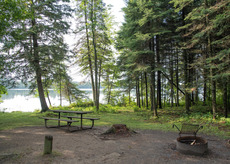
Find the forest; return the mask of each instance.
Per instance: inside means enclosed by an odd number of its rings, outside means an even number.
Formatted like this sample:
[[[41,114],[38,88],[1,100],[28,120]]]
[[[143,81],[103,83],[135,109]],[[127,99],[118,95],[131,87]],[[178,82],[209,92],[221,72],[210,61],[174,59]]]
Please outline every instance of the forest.
[[[0,95],[6,93],[9,88],[17,85],[18,80],[29,87],[32,92],[38,92],[43,113],[49,109],[45,98],[49,96],[48,89],[55,87],[72,102],[84,101],[84,94],[73,81],[67,70],[72,64],[80,67],[81,73],[87,76],[90,81],[93,94],[93,105],[96,111],[100,111],[100,87],[104,89],[106,104],[125,106],[129,104],[134,104],[135,108],[150,110],[154,117],[158,117],[158,111],[165,107],[183,107],[184,113],[191,114],[191,106],[204,106],[214,119],[220,114],[227,118],[230,111],[230,6],[230,0],[124,0],[127,6],[122,9],[124,13],[124,21],[118,32],[114,28],[113,14],[110,10],[111,6],[106,5],[102,0],[77,0],[73,1],[65,0],[1,0],[0,5],[0,77]],[[73,49],[66,43],[64,37],[70,33],[75,36]],[[131,91],[135,91],[134,96]]]

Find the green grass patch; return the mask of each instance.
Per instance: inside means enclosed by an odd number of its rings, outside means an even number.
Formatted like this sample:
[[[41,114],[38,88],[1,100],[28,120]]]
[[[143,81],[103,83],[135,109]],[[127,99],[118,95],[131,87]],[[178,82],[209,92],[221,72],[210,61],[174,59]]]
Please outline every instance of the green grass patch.
[[[201,133],[218,136],[224,138],[230,138],[230,118],[225,118],[220,116],[215,120],[212,119],[212,115],[209,110],[204,107],[197,107],[191,108],[191,114],[187,115],[183,107],[177,108],[169,108],[159,109],[158,112],[159,117],[153,117],[153,113],[151,111],[137,108],[134,106],[121,107],[108,105],[102,105],[99,112],[93,107],[80,107],[76,106],[64,107],[57,107],[52,109],[68,110],[87,111],[95,111],[91,114],[84,115],[86,117],[101,118],[95,121],[95,126],[111,126],[114,124],[126,124],[129,128],[134,129],[149,129],[154,130],[173,131],[177,131],[177,129],[173,129],[171,125],[175,124],[180,127],[182,123],[189,123],[202,125],[204,128],[199,131],[198,134]],[[6,113],[0,112],[0,130],[12,129],[17,127],[28,126],[44,126],[44,120],[39,118],[43,116],[50,117],[57,117],[57,114],[50,112],[41,113],[37,112],[18,112]],[[57,125],[57,121],[48,120],[48,125]],[[83,125],[91,125],[91,120],[84,120]],[[79,125],[81,123],[72,123],[75,125]],[[60,115],[68,115],[63,113]],[[61,123],[66,125],[66,122]]]
[[[40,113],[32,112],[18,112],[6,113],[0,112],[0,130],[4,130],[11,129],[18,127],[28,126],[32,126],[43,125],[41,124],[45,122],[44,121],[38,118],[39,114]]]

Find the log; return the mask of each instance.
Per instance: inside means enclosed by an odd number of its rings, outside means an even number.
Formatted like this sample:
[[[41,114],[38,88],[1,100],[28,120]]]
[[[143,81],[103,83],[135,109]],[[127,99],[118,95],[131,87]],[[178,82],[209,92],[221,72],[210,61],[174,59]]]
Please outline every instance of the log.
[[[46,135],[45,137],[44,146],[44,154],[51,154],[52,152],[52,148],[53,136]]]

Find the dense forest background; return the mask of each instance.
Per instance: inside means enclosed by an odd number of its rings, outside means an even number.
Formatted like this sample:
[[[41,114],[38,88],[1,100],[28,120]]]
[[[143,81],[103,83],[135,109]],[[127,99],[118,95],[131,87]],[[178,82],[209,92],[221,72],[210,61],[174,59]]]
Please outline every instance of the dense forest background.
[[[100,89],[102,85],[107,104],[117,105],[115,100],[120,96],[126,98],[128,104],[132,103],[131,91],[135,89],[135,103],[140,108],[146,108],[152,111],[154,116],[158,116],[158,110],[166,106],[184,106],[185,112],[189,115],[191,106],[196,105],[207,106],[207,110],[211,109],[212,117],[216,118],[218,112],[228,117],[230,101],[230,0],[125,0],[127,7],[123,8],[125,20],[119,31],[115,33],[113,19],[110,7],[105,5],[102,0],[76,0],[74,4],[66,0],[2,0],[0,4],[0,42],[1,77],[0,84],[0,94],[7,93],[6,87],[16,86],[18,79],[32,90],[38,92],[43,112],[49,110],[45,98],[48,94],[48,88],[54,87],[59,88],[59,92],[63,92],[72,101],[82,99],[84,96],[67,72],[70,65],[77,65],[81,68],[81,72],[89,77],[93,94],[93,102],[96,109],[100,111]],[[70,49],[64,41],[64,35],[71,33],[70,26],[73,15],[75,22],[73,34],[77,36],[74,48]],[[120,87],[121,91],[113,90]]]

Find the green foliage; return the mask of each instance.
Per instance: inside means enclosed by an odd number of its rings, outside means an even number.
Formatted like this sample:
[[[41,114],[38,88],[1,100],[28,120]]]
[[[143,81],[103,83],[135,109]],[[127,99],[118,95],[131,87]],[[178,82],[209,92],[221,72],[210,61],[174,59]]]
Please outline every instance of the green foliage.
[[[1,98],[2,94],[7,94],[7,89],[3,86],[0,84],[0,101],[1,103]]]
[[[72,107],[90,107],[94,106],[94,102],[92,100],[84,99],[83,100],[79,100],[75,103],[73,103],[69,106]]]

